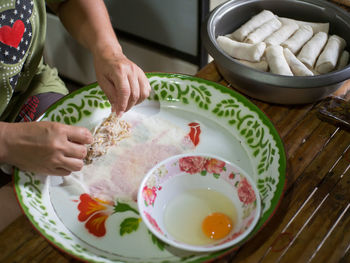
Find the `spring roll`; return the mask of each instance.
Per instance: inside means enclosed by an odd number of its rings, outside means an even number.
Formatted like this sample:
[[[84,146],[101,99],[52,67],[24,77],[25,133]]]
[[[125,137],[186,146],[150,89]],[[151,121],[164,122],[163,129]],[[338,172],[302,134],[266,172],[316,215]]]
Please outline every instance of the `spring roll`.
[[[283,52],[283,48],[280,46],[268,46],[266,49],[266,56],[267,60],[271,73],[278,74],[282,75],[293,76],[293,74],[284,56]]]
[[[317,71],[323,74],[327,73],[335,69],[339,57],[346,45],[346,41],[342,38],[336,35],[331,35],[333,36],[330,36],[324,49],[321,53],[317,60],[316,65],[316,67],[315,67]]]
[[[293,22],[297,23],[299,26],[299,27],[303,25],[308,25],[312,27],[314,34],[318,33],[319,32],[323,32],[327,34],[328,34],[329,30],[329,22],[325,23],[309,22],[303,21],[287,18],[282,17],[278,17],[278,18],[283,24],[287,24]]]
[[[274,32],[280,28],[282,24],[279,20],[274,17],[256,29],[248,35],[245,41],[246,42],[251,44],[255,44],[261,42],[266,38],[272,34]]]
[[[310,40],[313,35],[313,31],[311,26],[307,25],[303,25],[299,27],[299,28],[293,35],[281,44],[284,47],[289,49],[292,53],[296,54],[302,47],[306,42]]]
[[[288,24],[283,25],[276,31],[266,38],[264,41],[267,45],[280,45],[290,37],[299,27],[296,23],[293,22]]]
[[[312,76],[314,75],[313,72],[308,69],[302,62],[298,60],[294,54],[287,48],[284,48],[283,50],[284,56],[290,68],[294,75],[295,76]]]
[[[218,45],[229,55],[233,57],[233,58],[245,60],[253,62],[258,62],[262,56],[265,50],[266,45],[263,41],[257,44],[252,44],[244,43],[236,41],[224,36],[218,36],[217,41]]]
[[[319,32],[313,36],[302,48],[300,52],[297,57],[302,62],[309,68],[313,68],[314,65],[316,60],[327,41],[328,35],[323,32]]]
[[[242,60],[236,60],[243,64],[249,67],[262,71],[267,72],[268,70],[268,64],[267,62],[263,60],[258,62],[253,62]]]
[[[251,32],[269,20],[275,17],[275,16],[272,12],[267,10],[263,10],[258,14],[254,16],[235,31],[231,34],[231,38],[242,42],[250,32]]]
[[[349,59],[349,52],[345,50],[344,50],[341,55],[338,61],[338,63],[336,67],[336,70],[340,70],[344,68],[348,65]]]
[[[321,74],[314,69],[310,69],[314,75],[315,76],[319,75]]]

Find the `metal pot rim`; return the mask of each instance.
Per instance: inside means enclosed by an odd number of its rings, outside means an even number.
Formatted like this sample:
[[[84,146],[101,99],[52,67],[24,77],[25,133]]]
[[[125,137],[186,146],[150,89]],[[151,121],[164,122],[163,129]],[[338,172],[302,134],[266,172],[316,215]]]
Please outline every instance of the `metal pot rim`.
[[[226,68],[230,68],[230,71],[236,76],[267,85],[280,86],[288,88],[299,88],[303,89],[308,88],[316,88],[331,85],[342,82],[350,78],[350,65],[341,70],[335,71],[325,74],[314,76],[286,76],[274,74],[267,72],[262,72],[242,64],[236,61],[228,55],[223,52],[216,42],[216,37],[213,29],[216,21],[226,14],[227,10],[231,10],[239,7],[243,5],[251,4],[257,2],[261,3],[261,0],[233,0],[223,4],[214,9],[206,19],[203,24],[201,32],[204,43],[210,55],[214,58],[215,62]],[[298,4],[305,4],[309,3],[316,4],[324,8],[330,9],[350,25],[350,17],[347,12],[334,4],[321,0],[279,0],[278,2],[284,1],[287,2],[298,2]],[[265,1],[273,2],[276,0],[262,0]]]

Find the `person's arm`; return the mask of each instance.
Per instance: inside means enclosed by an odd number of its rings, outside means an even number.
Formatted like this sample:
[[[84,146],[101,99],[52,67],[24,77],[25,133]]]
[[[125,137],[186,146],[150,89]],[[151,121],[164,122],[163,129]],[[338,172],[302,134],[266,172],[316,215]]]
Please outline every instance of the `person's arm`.
[[[120,114],[128,110],[133,106],[141,102],[149,96],[150,88],[149,83],[143,71],[135,64],[126,58],[118,41],[110,21],[109,15],[104,3],[102,0],[69,0],[58,4],[49,6],[58,14],[63,24],[73,37],[84,46],[90,50],[93,55],[97,80],[111,102],[113,110]]]
[[[88,129],[81,127],[76,127],[58,123],[44,122],[10,123],[0,122],[0,163],[6,163],[17,167],[23,170],[42,174],[55,175],[68,175],[73,171],[79,171],[83,166],[83,160],[86,155],[87,151],[85,144],[92,143],[92,136]]]

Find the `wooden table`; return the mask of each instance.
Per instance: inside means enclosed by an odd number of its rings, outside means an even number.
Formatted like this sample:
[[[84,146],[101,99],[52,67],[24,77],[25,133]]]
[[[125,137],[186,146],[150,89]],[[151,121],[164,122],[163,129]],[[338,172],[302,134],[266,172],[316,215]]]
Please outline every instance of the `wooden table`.
[[[288,162],[286,191],[281,203],[275,214],[260,233],[239,249],[224,257],[215,262],[245,262],[249,263],[260,262],[350,262],[350,133],[318,119],[316,112],[318,103],[296,106],[286,106],[274,105],[251,99],[270,118],[283,140]],[[24,215],[19,218],[0,234],[0,262],[78,262],[59,251],[52,246],[34,230]],[[197,76],[228,86],[227,83],[217,71],[214,63],[211,63],[198,72]],[[337,92],[350,101],[350,80]]]

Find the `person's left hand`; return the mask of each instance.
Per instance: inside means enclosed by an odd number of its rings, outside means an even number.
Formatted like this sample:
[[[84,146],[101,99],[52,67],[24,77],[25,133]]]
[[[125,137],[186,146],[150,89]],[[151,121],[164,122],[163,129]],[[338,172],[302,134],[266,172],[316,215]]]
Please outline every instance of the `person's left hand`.
[[[122,53],[109,52],[110,54],[107,53],[94,55],[94,62],[97,80],[97,81],[108,98],[112,106],[112,111],[115,111],[119,117],[125,112],[135,105],[141,102],[149,96],[151,89],[147,78],[144,73],[136,64],[131,61]]]

